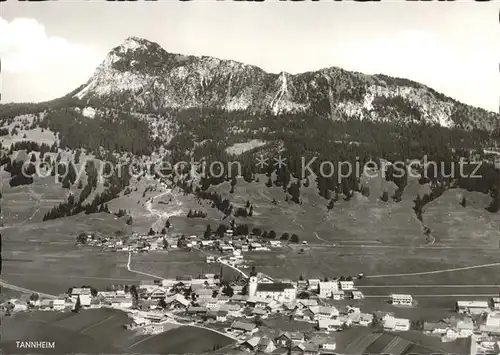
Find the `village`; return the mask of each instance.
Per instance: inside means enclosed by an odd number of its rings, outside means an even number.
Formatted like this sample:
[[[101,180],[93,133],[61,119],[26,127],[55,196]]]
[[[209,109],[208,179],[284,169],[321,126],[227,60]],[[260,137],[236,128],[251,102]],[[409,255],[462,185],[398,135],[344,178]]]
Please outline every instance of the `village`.
[[[219,274],[185,275],[159,280],[144,280],[138,284],[115,286],[106,290],[96,290],[90,286],[72,287],[65,293],[53,299],[36,294],[6,301],[0,306],[7,315],[35,310],[46,311],[76,312],[107,307],[126,312],[131,320],[125,328],[146,334],[157,334],[166,330],[166,325],[175,324],[205,328],[234,339],[238,349],[254,352],[272,353],[282,348],[290,353],[312,355],[335,353],[337,348],[336,335],[352,327],[366,327],[378,332],[392,332],[397,333],[415,331],[438,338],[445,342],[468,338],[472,339],[470,354],[489,353],[500,353],[500,295],[489,300],[456,300],[456,316],[436,322],[424,322],[418,324],[408,319],[395,316],[395,312],[365,310],[348,303],[363,299],[365,295],[356,288],[356,283],[363,279],[364,275],[292,280],[288,279],[277,280],[256,270],[253,266],[248,275],[240,269],[245,262],[243,254],[254,249],[259,250],[282,247],[281,241],[262,242],[261,238],[245,236],[235,243],[230,229],[222,240],[208,240],[192,237],[141,236],[134,234],[126,240],[114,237],[104,240],[92,234],[78,237],[81,244],[127,252],[130,258],[133,253],[169,249],[194,248],[206,253],[206,263],[220,263],[222,272],[224,266],[239,272],[239,276],[232,281],[224,281]],[[312,332],[296,331],[283,331],[277,327],[272,329],[264,325],[266,320],[278,320],[300,322],[311,325]],[[415,299],[409,294],[392,294],[387,300],[395,309],[403,307],[415,307]]]

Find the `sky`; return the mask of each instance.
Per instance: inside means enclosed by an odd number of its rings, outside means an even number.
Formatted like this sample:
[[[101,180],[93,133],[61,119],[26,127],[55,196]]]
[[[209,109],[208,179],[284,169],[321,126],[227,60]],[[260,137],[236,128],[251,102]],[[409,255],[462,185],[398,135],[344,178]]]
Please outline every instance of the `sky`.
[[[142,37],[158,43],[168,52],[212,56],[224,59],[231,59],[258,66],[269,72],[297,73],[335,66],[368,74],[380,73],[418,81],[462,102],[498,112],[500,92],[500,26],[498,18],[498,7],[494,2],[482,3],[466,1],[421,3],[395,0],[378,3],[335,2],[328,0],[298,2],[282,2],[267,0],[262,3],[198,0],[187,2],[169,1],[125,3],[68,0],[38,3],[10,1],[0,4],[0,43],[2,102],[38,102],[62,96],[86,82],[109,51],[130,36]]]

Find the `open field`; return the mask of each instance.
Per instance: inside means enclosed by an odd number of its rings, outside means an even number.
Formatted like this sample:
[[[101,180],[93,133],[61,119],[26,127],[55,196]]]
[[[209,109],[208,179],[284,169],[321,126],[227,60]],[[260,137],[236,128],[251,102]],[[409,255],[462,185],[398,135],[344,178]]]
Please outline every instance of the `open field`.
[[[398,292],[410,292],[403,285],[495,285],[500,284],[500,266],[420,275],[390,276],[390,274],[424,272],[500,262],[498,251],[498,226],[499,214],[491,214],[483,209],[489,200],[489,196],[460,190],[449,191],[426,207],[423,221],[430,226],[437,238],[436,244],[424,248],[425,237],[411,207],[416,194],[424,194],[429,188],[412,179],[406,189],[401,203],[383,202],[379,198],[383,191],[393,193],[395,186],[378,176],[361,182],[371,190],[368,197],[356,193],[350,201],[339,200],[329,213],[326,208],[327,200],[318,196],[314,181],[307,187],[301,187],[302,205],[284,201],[285,193],[279,187],[265,188],[266,177],[261,175],[258,182],[248,183],[239,178],[233,194],[229,193],[229,181],[211,188],[232,201],[236,208],[242,206],[249,200],[254,206],[254,217],[237,218],[237,222],[276,230],[279,236],[282,232],[297,233],[301,239],[316,244],[309,247],[298,245],[268,252],[249,252],[244,257],[260,271],[277,278],[326,277],[364,273],[368,276],[387,275],[382,277],[363,280],[359,284],[365,294],[376,296]],[[53,294],[64,292],[68,287],[85,284],[104,288],[114,283],[126,283],[148,277],[126,270],[127,253],[104,253],[97,249],[76,247],[74,241],[79,232],[94,231],[104,234],[127,233],[133,231],[146,232],[152,225],[159,230],[170,215],[174,234],[201,234],[209,222],[214,228],[221,222],[222,214],[210,206],[209,201],[199,201],[191,195],[185,195],[176,189],[169,192],[158,183],[145,179],[133,182],[132,193],[109,202],[110,210],[126,209],[134,216],[133,226],[127,226],[124,218],[117,218],[110,214],[79,215],[61,219],[41,222],[42,209],[66,198],[67,191],[49,181],[39,180],[32,185],[5,189],[3,240],[4,258],[2,278],[7,282],[23,287]],[[205,255],[198,252],[175,251],[133,254],[131,269],[164,277],[173,277],[178,275],[220,272],[220,265],[205,263]],[[412,294],[471,294],[481,289],[474,286],[451,290],[437,287],[426,289],[411,289]],[[185,218],[189,209],[202,209],[208,213],[208,218]],[[462,195],[466,196],[468,203],[465,209],[457,203]],[[480,293],[496,293],[496,287],[482,287]],[[367,286],[392,286],[385,288],[371,288]],[[332,242],[339,243],[339,247],[331,246]],[[144,192],[147,187],[152,187],[152,191]],[[270,202],[275,198],[277,206]]]
[[[485,209],[490,203],[490,197],[484,194],[457,189],[458,190],[448,190],[439,198],[425,206],[424,211],[424,222],[431,230],[436,239],[437,244],[448,245],[488,245],[497,248],[500,246],[500,236],[499,232],[500,224],[500,215],[497,213],[489,213]],[[459,203],[464,196],[466,199],[466,207],[462,207]]]
[[[277,278],[297,277],[301,275],[305,278],[328,277],[347,275],[356,275],[362,271],[367,276],[383,274],[422,272],[467,266],[494,263],[499,262],[498,250],[449,249],[405,248],[377,248],[353,246],[342,248],[305,248],[303,253],[286,248],[270,251],[245,253],[245,258],[260,271]],[[472,269],[448,273],[439,273],[421,276],[427,283],[468,284],[500,284],[500,267],[493,267],[476,270]],[[390,278],[376,278],[364,281],[376,284],[411,284],[420,276],[407,276]]]
[[[199,353],[211,351],[216,344],[223,346],[231,344],[232,340],[221,335],[199,328],[172,326],[170,330],[156,336],[144,335],[124,329],[124,325],[131,322],[125,313],[110,309],[100,309],[98,310],[86,310],[78,313],[66,312],[37,312],[21,313],[8,317],[4,317],[2,327],[2,340],[0,344],[0,348],[10,354],[19,354],[33,352],[28,349],[17,349],[14,341],[46,341],[55,342],[55,349],[37,349],[37,353],[54,354],[73,353],[77,352],[93,354],[102,353],[120,353],[127,352],[180,354],[181,353]]]
[[[68,195],[68,190],[62,188],[61,184],[54,184],[54,177],[50,177],[39,179],[34,179],[33,184],[20,186],[13,188],[8,186],[8,179],[10,179],[10,175],[2,171],[2,179],[5,179],[2,189],[2,206],[3,222],[4,226],[23,223],[38,222],[42,221],[43,215],[53,207],[66,200]]]
[[[345,331],[339,332],[334,335],[337,345],[337,351],[346,354],[375,353],[383,351],[385,347],[396,337],[398,337],[415,344],[407,350],[406,354],[421,353],[448,353],[461,354],[465,355],[469,353],[469,347],[467,341],[460,340],[448,343],[443,343],[439,338],[428,336],[415,332],[393,333],[387,333],[377,334],[373,332],[373,329],[361,327],[353,327]]]
[[[30,349],[17,349],[14,341],[46,341],[55,342],[55,349],[37,349],[37,352],[48,354],[58,354],[79,352],[86,353],[116,353],[120,351],[120,342],[127,342],[127,338],[134,337],[133,333],[126,331],[122,326],[128,322],[127,316],[121,312],[104,309],[83,311],[77,314],[69,312],[38,312],[20,313],[3,319],[1,347],[9,354],[31,353]],[[96,332],[100,328],[106,332]],[[87,334],[90,329],[94,331]],[[96,326],[91,329],[92,325]]]
[[[231,184],[227,182],[208,188],[231,201],[235,208],[244,206],[248,200],[254,205],[253,217],[236,218],[237,223],[248,224],[250,228],[257,227],[275,231],[279,235],[285,232],[298,234],[301,240],[317,243],[375,243],[404,246],[418,246],[426,244],[421,225],[412,209],[416,195],[422,196],[430,191],[428,185],[420,185],[416,179],[410,179],[399,204],[391,200],[384,202],[379,198],[386,190],[391,197],[395,190],[395,184],[386,181],[382,176],[362,177],[362,185],[369,187],[369,197],[356,192],[350,201],[339,200],[331,211],[327,211],[328,200],[318,195],[315,181],[311,181],[308,187],[301,186],[302,205],[289,201],[285,201],[286,194],[281,187],[266,187],[267,177],[263,175],[257,175],[259,181],[249,183],[238,177],[234,192],[230,194]],[[445,215],[453,224],[444,221],[443,228],[450,225],[449,238],[439,238],[439,245],[498,247],[498,239],[497,235],[500,218],[498,214],[492,214],[484,210],[484,206],[489,200],[488,196],[457,189],[448,192],[429,205],[424,214],[424,222],[431,226],[431,230],[435,231],[430,216],[443,219]],[[165,196],[158,200],[168,204],[152,204],[155,210],[177,216],[171,218],[177,233],[191,234],[203,232],[207,224],[216,225],[221,222],[222,214],[215,210],[206,202],[197,201],[193,196],[185,196],[175,191],[172,201],[168,202],[172,196]],[[202,209],[209,214],[207,218],[185,219],[188,209]],[[465,209],[458,204],[459,200],[449,201],[448,195],[465,195],[470,203]],[[433,212],[435,208],[439,209],[441,215]],[[438,237],[442,234],[440,230],[436,229]],[[277,201],[276,205],[272,203],[273,198]],[[438,207],[432,206],[439,203]]]
[[[209,264],[205,263],[206,255],[194,250],[190,252],[185,250],[165,252],[161,251],[144,254],[133,254],[132,257],[131,267],[132,269],[160,276],[166,278],[170,278],[183,275],[190,275],[195,276],[200,274],[213,273],[220,274],[220,264]]]
[[[130,230],[123,218],[117,219],[113,215],[101,213],[102,214],[80,215],[38,223],[25,224],[21,226],[3,229],[3,260],[2,279],[15,285],[51,294],[56,294],[64,292],[70,287],[85,284],[103,288],[112,284],[124,283],[147,278],[128,271],[126,267],[127,261],[127,253],[105,253],[97,249],[75,246],[75,239],[78,234],[85,231],[93,231],[105,234],[113,234],[118,230],[126,231]]]
[[[232,344],[233,340],[220,334],[203,329],[194,327],[178,327],[156,335],[150,336],[133,346],[127,349],[127,352],[133,353],[154,354],[174,354],[197,353],[207,353],[213,350],[214,344],[223,347]]]

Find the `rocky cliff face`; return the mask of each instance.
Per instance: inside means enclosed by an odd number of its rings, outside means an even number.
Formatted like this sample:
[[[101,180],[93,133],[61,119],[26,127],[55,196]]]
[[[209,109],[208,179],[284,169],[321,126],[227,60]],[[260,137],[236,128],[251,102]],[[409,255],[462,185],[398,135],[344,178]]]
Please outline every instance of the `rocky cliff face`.
[[[304,112],[335,119],[353,119],[402,122],[417,121],[467,129],[477,128],[490,130],[497,127],[500,115],[460,103],[424,85],[408,80],[379,75],[368,75],[343,70],[335,67],[294,75],[284,72],[277,74],[268,73],[257,67],[229,60],[222,60],[210,57],[200,57],[169,53],[155,43],[135,37],[129,37],[119,46],[112,49],[83,88],[75,94],[77,98],[110,106],[145,112],[152,112],[170,108],[179,109],[197,107],[206,107],[224,109],[229,111],[244,110],[254,113],[265,112],[275,114]]]

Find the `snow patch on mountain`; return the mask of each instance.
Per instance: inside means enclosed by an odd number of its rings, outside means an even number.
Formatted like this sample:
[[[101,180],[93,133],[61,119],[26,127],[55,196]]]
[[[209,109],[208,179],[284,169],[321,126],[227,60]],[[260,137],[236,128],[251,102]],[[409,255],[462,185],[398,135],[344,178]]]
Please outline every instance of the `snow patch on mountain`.
[[[233,145],[226,148],[226,153],[232,155],[239,155],[247,151],[263,146],[267,144],[267,142],[260,140],[254,139],[247,142],[233,144]]]

